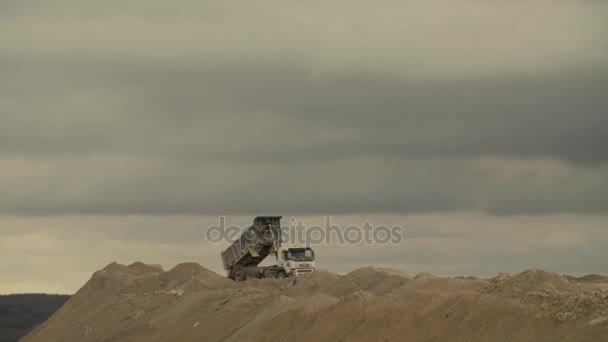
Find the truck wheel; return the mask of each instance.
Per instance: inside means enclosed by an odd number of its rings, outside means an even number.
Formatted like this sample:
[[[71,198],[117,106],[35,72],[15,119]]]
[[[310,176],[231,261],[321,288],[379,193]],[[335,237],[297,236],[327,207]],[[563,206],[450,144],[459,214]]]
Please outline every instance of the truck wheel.
[[[282,278],[286,278],[286,274],[283,270],[279,270],[281,271],[278,271],[276,277],[282,279]]]
[[[275,274],[274,270],[270,269],[268,269],[263,272],[264,279],[265,278],[274,278]]]
[[[245,281],[247,278],[247,276],[245,272],[241,270],[236,272],[234,277],[235,279],[235,281],[240,282]]]

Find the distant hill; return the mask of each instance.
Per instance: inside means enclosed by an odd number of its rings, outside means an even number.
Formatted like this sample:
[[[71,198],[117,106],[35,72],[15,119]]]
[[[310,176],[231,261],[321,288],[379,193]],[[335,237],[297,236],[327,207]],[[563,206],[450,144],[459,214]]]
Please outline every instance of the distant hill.
[[[0,295],[0,342],[15,342],[44,321],[62,306],[70,297],[69,295],[28,294],[15,294],[13,295]]]

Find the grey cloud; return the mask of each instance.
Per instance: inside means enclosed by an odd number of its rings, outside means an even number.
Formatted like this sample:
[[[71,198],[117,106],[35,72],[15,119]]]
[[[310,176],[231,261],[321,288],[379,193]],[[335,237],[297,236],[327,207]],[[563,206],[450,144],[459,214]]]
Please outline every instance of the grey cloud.
[[[302,163],[266,164],[262,163],[200,162],[180,163],[165,160],[157,161],[108,158],[76,157],[42,162],[20,161],[4,161],[5,167],[0,173],[3,178],[13,180],[0,185],[3,195],[0,203],[4,213],[26,215],[75,213],[84,214],[249,214],[270,213],[323,214],[384,212],[406,213],[475,210],[498,214],[565,212],[605,213],[608,200],[606,189],[608,180],[605,165],[591,169],[574,166],[560,161],[494,160],[429,159],[403,160],[378,157]]]
[[[313,77],[297,66],[235,65],[214,68],[204,65],[184,67],[156,65],[145,68],[135,65],[113,68],[103,65],[79,66],[73,80],[62,81],[62,74],[71,74],[72,63],[56,70],[39,73],[35,68],[24,76],[31,82],[22,91],[30,100],[21,95],[4,98],[8,122],[2,129],[2,149],[7,153],[18,151],[34,153],[105,152],[133,154],[164,154],[175,157],[278,161],[327,159],[373,155],[392,155],[404,158],[413,157],[471,156],[544,157],[594,164],[605,162],[608,156],[602,147],[607,144],[608,118],[605,114],[608,102],[603,94],[608,87],[608,70],[543,77],[477,81],[428,82],[363,75]],[[48,78],[30,85],[41,74]],[[6,83],[15,80],[8,76]]]
[[[192,60],[216,63],[228,60],[274,61],[303,63],[316,72],[348,72],[354,70],[364,70],[426,78],[462,78],[507,73],[553,72],[605,63],[606,50],[605,37],[606,4],[599,1],[540,1],[495,3],[479,0],[471,0],[437,5],[419,0],[402,1],[386,0],[374,4],[342,0],[329,3],[322,1],[262,1],[255,3],[236,3],[201,1],[184,1],[178,6],[162,0],[138,1],[110,1],[98,4],[86,4],[76,1],[56,1],[51,4],[35,1],[8,2],[4,5],[2,26],[8,34],[3,41],[9,49],[7,55],[94,56],[107,59],[156,60]]]
[[[252,214],[260,212],[323,213],[480,211],[495,214],[570,212],[603,213],[608,209],[607,135],[608,47],[605,42],[604,4],[597,2],[558,2],[486,6],[483,2],[469,2],[481,11],[476,15],[461,6],[448,6],[445,12],[422,2],[389,2],[384,10],[371,11],[365,5],[349,3],[350,15],[341,22],[335,16],[345,8],[333,4],[316,17],[304,15],[317,11],[313,5],[294,2],[269,2],[268,6],[283,9],[277,15],[261,4],[234,6],[190,1],[181,7],[155,2],[108,2],[101,8],[71,1],[52,6],[38,2],[3,3],[0,44],[0,116],[0,213],[25,215],[64,214]],[[421,18],[402,21],[415,9]]]

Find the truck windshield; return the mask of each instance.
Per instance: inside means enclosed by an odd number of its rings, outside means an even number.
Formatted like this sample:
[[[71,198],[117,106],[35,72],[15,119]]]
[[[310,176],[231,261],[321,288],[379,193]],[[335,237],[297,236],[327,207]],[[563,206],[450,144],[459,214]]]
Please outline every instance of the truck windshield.
[[[290,248],[289,251],[288,255],[288,259],[296,261],[313,261],[314,259],[314,253],[312,249],[310,248]]]

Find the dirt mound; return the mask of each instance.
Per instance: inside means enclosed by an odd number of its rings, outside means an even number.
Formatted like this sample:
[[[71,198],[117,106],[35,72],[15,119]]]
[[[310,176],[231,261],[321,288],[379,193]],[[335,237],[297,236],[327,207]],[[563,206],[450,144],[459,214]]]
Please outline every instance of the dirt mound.
[[[493,286],[492,293],[497,295],[514,298],[523,298],[533,296],[541,292],[559,294],[576,292],[579,288],[565,277],[558,274],[543,270],[533,269],[521,273],[514,276],[509,276],[505,274],[499,274],[499,276],[493,279]]]
[[[174,273],[177,272],[199,272],[204,271],[209,272],[211,272],[199,264],[194,262],[189,262],[187,263],[182,263],[177,265],[169,271]]]
[[[418,273],[414,278],[414,279],[419,280],[427,280],[432,279],[435,277],[432,273],[424,272],[420,272],[422,273]]]
[[[532,270],[511,276],[503,274],[488,280],[471,277],[446,278],[423,273],[413,278],[403,272],[387,269],[367,267],[342,275],[321,270],[295,278],[277,279],[253,279],[238,284],[195,263],[181,264],[166,272],[150,265],[138,263],[127,266],[112,263],[99,272],[52,317],[25,338],[24,342],[33,341],[256,341],[279,340],[302,341],[400,341],[405,340],[428,341],[597,341],[608,334],[608,320],[605,306],[608,301],[608,293],[601,287],[591,284],[579,284],[551,272]]]
[[[140,274],[156,273],[160,273],[164,272],[162,266],[158,265],[150,265],[140,262],[135,262],[135,263],[128,265],[127,268],[131,271]]]
[[[488,292],[501,297],[505,297],[525,303],[536,305],[542,310],[538,315],[551,317],[561,322],[569,320],[588,319],[597,319],[608,315],[608,289],[597,287],[590,287],[573,282],[571,278],[547,271],[535,269],[526,271],[513,277],[503,274],[491,280],[490,290]]]
[[[366,267],[354,271],[340,278],[338,283],[352,283],[353,285],[351,292],[358,290],[368,291],[377,295],[385,294],[405,284],[411,280],[411,277],[405,273],[396,271],[370,267]]]
[[[580,277],[566,276],[571,282],[586,283],[608,283],[608,277],[603,276],[594,274],[589,274],[591,275],[587,275]]]

